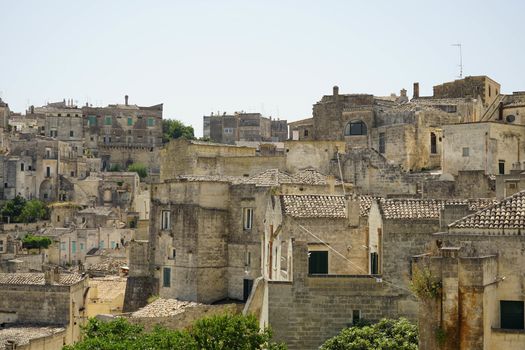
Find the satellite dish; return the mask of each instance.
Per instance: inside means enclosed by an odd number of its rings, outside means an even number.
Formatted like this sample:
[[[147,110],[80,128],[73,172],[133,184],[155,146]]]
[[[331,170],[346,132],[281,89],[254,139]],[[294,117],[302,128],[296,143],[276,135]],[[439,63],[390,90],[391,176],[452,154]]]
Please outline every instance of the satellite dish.
[[[510,115],[506,116],[506,121],[509,123],[513,123],[515,120],[517,118],[513,115]]]

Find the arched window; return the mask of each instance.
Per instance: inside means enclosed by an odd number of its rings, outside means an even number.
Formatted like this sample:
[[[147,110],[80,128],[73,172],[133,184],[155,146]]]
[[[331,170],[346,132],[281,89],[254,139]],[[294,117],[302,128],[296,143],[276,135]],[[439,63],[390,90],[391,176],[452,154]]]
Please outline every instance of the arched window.
[[[431,154],[437,154],[437,145],[436,134],[432,132],[430,135],[430,142]]]
[[[367,133],[367,127],[365,123],[360,120],[355,120],[357,121],[352,121],[347,124],[345,130],[345,136],[366,135]]]

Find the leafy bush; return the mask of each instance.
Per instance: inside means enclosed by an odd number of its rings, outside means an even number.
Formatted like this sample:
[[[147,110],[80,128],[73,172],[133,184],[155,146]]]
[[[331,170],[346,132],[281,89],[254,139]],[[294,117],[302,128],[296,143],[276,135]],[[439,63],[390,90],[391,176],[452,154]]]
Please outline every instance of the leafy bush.
[[[163,140],[164,143],[168,142],[172,139],[182,138],[189,139],[194,139],[194,130],[192,126],[188,126],[184,125],[181,121],[177,120],[164,119],[162,122]]]
[[[136,172],[139,176],[141,180],[147,177],[148,173],[148,168],[144,165],[140,163],[133,163],[128,166],[127,171],[132,172]]]
[[[35,222],[42,219],[46,219],[49,213],[46,204],[38,199],[34,199],[27,201],[21,196],[16,196],[13,200],[8,200],[0,210],[0,214],[4,217],[8,217],[10,222],[17,223],[26,223]]]
[[[31,249],[36,249],[36,248],[40,249],[42,248],[47,249],[52,242],[50,238],[46,237],[39,236],[35,236],[31,234],[27,234],[22,241],[22,245],[24,248]]]
[[[122,170],[120,164],[112,164],[109,169],[110,172],[120,172]]]
[[[232,315],[227,314],[198,320],[190,330],[172,330],[157,326],[150,332],[145,332],[143,327],[139,325],[134,325],[124,318],[118,318],[110,322],[104,322],[97,319],[90,319],[83,329],[83,340],[72,345],[66,346],[63,350],[120,350],[129,349],[133,350],[148,349],[166,350],[171,349],[192,350],[203,349],[207,350],[254,349],[285,350],[285,345],[270,343],[271,333],[269,329],[260,332],[256,318],[252,316]]]
[[[417,327],[404,318],[396,319],[384,319],[375,324],[363,326],[356,326],[344,329],[336,336],[326,341],[321,348],[323,350],[366,350],[370,349],[383,350],[418,350],[418,334]]]
[[[413,271],[412,279],[410,285],[411,289],[417,297],[423,300],[427,300],[436,298],[440,295],[441,291],[441,283],[432,273],[428,267],[420,268],[416,266]]]

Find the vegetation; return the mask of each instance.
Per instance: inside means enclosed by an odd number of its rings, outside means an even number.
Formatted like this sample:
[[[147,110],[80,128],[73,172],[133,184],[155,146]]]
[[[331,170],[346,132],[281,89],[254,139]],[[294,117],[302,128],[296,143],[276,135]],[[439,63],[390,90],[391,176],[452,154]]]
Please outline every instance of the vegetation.
[[[437,278],[432,275],[432,273],[428,267],[421,268],[415,267],[413,271],[412,280],[410,286],[411,289],[418,298],[422,300],[428,300],[437,298],[441,292],[441,282]]]
[[[258,322],[254,316],[231,315],[226,314],[198,320],[189,330],[171,330],[158,326],[150,332],[146,332],[142,326],[132,324],[122,317],[110,322],[106,322],[91,318],[83,329],[83,340],[75,344],[63,348],[67,350],[120,350],[129,349],[133,350],[150,349],[166,350],[170,349],[193,350],[201,349],[218,350],[237,349],[242,350],[261,349],[278,350],[287,348],[282,344],[271,343],[271,330],[259,331]]]
[[[35,222],[42,219],[46,219],[48,216],[48,209],[45,203],[39,200],[35,199],[27,201],[21,196],[17,195],[14,199],[8,200],[0,210],[0,213],[5,220],[14,223],[28,223]]]
[[[112,164],[109,169],[110,172],[118,172],[122,171],[120,164]]]
[[[142,180],[147,177],[148,173],[148,169],[144,164],[138,163],[133,163],[128,166],[127,171],[132,172],[136,172],[139,176],[141,180]]]
[[[163,142],[166,143],[173,139],[182,138],[189,139],[193,139],[195,138],[194,134],[194,130],[192,126],[188,125],[188,126],[184,125],[181,121],[177,120],[169,119],[164,119],[162,122]]]
[[[24,248],[31,249],[43,249],[41,248],[47,249],[52,243],[51,239],[47,237],[37,236],[31,235],[33,234],[27,234],[22,241],[22,245]]]
[[[417,327],[404,318],[398,319],[384,319],[375,324],[369,325],[359,325],[344,329],[336,336],[326,341],[320,349],[325,350],[366,350],[370,349],[383,350],[418,350],[418,334]]]

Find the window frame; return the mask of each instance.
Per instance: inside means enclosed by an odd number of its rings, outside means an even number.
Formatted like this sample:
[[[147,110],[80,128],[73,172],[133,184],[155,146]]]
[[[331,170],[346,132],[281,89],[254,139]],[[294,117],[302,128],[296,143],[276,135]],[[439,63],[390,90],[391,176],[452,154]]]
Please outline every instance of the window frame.
[[[169,267],[163,267],[162,280],[162,287],[165,288],[171,288],[171,268]]]
[[[243,209],[242,216],[242,220],[243,230],[251,230],[253,227],[253,216],[254,212],[253,207],[244,207]]]
[[[171,228],[171,211],[169,210],[161,210],[161,230],[170,230]]]
[[[525,330],[525,302],[522,300],[500,300],[500,329],[506,329]],[[512,313],[508,312],[512,304],[522,308],[518,312]],[[508,318],[503,318],[505,314]],[[508,309],[506,311],[504,314],[504,309]],[[505,304],[508,307],[504,307]],[[520,316],[521,314],[521,320]]]
[[[366,136],[368,133],[368,128],[365,122],[359,119],[355,120],[353,120],[348,122],[345,127],[344,132],[344,136]],[[355,129],[359,124],[359,132]]]

